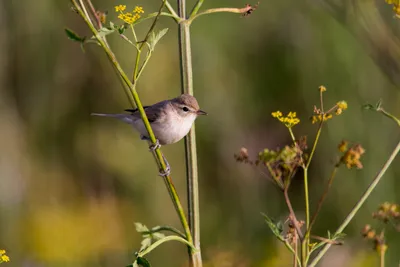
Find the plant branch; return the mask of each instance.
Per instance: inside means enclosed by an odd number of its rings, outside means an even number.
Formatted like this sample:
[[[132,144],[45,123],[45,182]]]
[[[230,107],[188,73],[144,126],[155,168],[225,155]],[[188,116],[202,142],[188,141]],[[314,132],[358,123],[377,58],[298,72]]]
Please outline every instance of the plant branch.
[[[188,135],[185,138],[185,151],[186,161],[187,183],[188,207],[189,224],[192,231],[193,241],[196,251],[190,251],[191,257],[191,262],[194,267],[202,267],[202,261],[200,247],[200,216],[199,199],[198,176],[197,150],[196,145],[195,125],[193,124],[192,128]],[[186,19],[186,0],[178,0],[178,14],[182,21],[178,25],[179,33],[178,31],[179,45],[182,93],[193,95],[193,75],[191,50],[190,25]]]
[[[167,0],[166,2],[166,6],[172,17],[174,17],[177,23],[178,21],[178,24],[181,20],[180,16],[178,16],[178,15],[175,11],[171,5]]]
[[[187,23],[191,24],[195,19],[203,15],[215,13],[227,12],[230,13],[237,13],[242,14],[248,12],[254,8],[248,4],[246,7],[242,8],[219,8],[209,9],[202,12],[196,14],[190,17],[187,21]]]
[[[197,14],[201,7],[204,1],[205,0],[198,0],[196,4],[192,10],[190,16],[190,18],[194,17]]]
[[[284,194],[285,200],[289,210],[291,219],[293,221],[295,229],[296,229],[297,233],[299,236],[300,240],[304,239],[303,238],[303,234],[302,233],[299,225],[300,225],[297,219],[293,209],[291,203],[288,193],[288,189],[287,186],[284,190]]]
[[[385,163],[382,168],[375,177],[364,193],[348,215],[342,223],[338,228],[334,234],[337,235],[343,232],[343,231],[351,221],[356,214],[374,190],[389,167],[399,152],[400,150],[400,141],[391,154],[389,158]],[[310,267],[314,267],[325,254],[332,245],[328,243],[321,249],[317,255],[313,260],[309,266]]]
[[[118,62],[115,56],[111,50],[107,45],[96,29],[85,14],[81,7],[76,0],[71,0],[72,4],[73,4],[80,15],[84,20],[105,52],[112,63],[114,67],[117,71],[119,75],[126,85],[123,87],[131,105],[134,106],[136,105],[138,109],[146,129],[149,135],[151,143],[156,144],[156,139],[151,127],[144,109],[134,85],[129,79]],[[184,212],[177,193],[170,176],[163,177],[169,192],[175,208],[178,214],[180,220],[185,231],[186,237],[188,242],[192,244],[192,238],[189,226],[186,219]],[[156,159],[161,171],[166,172],[166,165],[161,151],[158,147],[155,152]]]
[[[322,207],[322,205],[325,200],[330,189],[339,167],[338,168],[338,164],[336,164],[336,165],[332,172],[327,184],[324,192],[319,201],[317,205],[317,207],[311,219],[310,225],[309,226],[305,235],[307,238],[310,234],[311,230]]]

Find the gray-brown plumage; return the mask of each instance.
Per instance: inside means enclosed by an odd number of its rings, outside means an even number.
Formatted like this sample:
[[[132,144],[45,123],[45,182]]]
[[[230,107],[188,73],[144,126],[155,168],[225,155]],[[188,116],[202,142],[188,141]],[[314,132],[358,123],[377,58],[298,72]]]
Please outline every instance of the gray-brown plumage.
[[[177,142],[185,136],[190,130],[193,123],[198,115],[204,115],[208,114],[200,109],[197,100],[192,96],[187,94],[183,94],[176,98],[159,102],[151,106],[144,107],[144,109],[155,135],[161,145],[171,144]],[[93,113],[91,115],[112,117],[117,118],[125,122],[130,124],[141,134],[141,138],[147,140],[149,139],[147,131],[144,125],[139,112],[138,109],[126,109],[131,114],[105,114]]]

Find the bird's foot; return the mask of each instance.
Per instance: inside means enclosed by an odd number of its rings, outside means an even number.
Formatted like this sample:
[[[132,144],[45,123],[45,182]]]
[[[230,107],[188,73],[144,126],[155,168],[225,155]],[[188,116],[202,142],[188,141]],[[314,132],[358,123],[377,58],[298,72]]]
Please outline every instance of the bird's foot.
[[[156,143],[155,144],[151,144],[149,147],[149,150],[154,152],[156,150],[160,148],[161,146],[158,139],[156,139]]]
[[[162,155],[165,163],[166,164],[166,168],[164,172],[164,170],[160,170],[159,175],[163,177],[169,176],[171,172],[171,170],[170,166],[168,162],[164,156],[165,155]]]

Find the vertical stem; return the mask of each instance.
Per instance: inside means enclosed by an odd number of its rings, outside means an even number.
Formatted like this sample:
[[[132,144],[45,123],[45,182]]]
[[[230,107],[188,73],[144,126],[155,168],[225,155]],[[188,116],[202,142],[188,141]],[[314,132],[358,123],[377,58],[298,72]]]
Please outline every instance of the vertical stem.
[[[338,170],[339,166],[337,163],[336,165],[332,172],[327,184],[325,188],[325,190],[320,199],[317,205],[317,207],[311,219],[310,224],[307,230],[306,235],[307,236],[309,236],[314,223],[315,223],[317,217],[322,207],[322,205],[325,200],[332,185],[334,179]]]
[[[202,261],[200,249],[200,222],[198,179],[198,177],[196,143],[195,129],[194,124],[189,134],[185,138],[185,148],[186,162],[187,180],[188,210],[189,224],[192,232],[193,240],[193,244],[198,251],[191,251],[191,262],[194,267],[198,267],[202,266]],[[181,69],[181,75],[182,93],[193,95],[193,85],[192,62],[190,36],[190,25],[186,20],[186,0],[178,0],[178,14],[182,21],[179,25],[179,46]]]
[[[382,248],[379,254],[380,254],[380,267],[384,267],[385,265],[385,252]]]

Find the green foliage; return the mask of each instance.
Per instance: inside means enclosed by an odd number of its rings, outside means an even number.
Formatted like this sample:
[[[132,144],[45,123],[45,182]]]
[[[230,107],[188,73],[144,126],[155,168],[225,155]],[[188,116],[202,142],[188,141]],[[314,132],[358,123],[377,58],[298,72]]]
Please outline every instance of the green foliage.
[[[285,240],[283,234],[283,223],[280,221],[276,222],[272,219],[267,216],[266,214],[262,213],[260,214],[264,217],[265,221],[272,232],[280,241],[285,242]]]
[[[149,37],[148,42],[149,49],[151,52],[154,51],[156,45],[161,39],[168,31],[168,28],[161,29],[158,33],[152,32]]]

